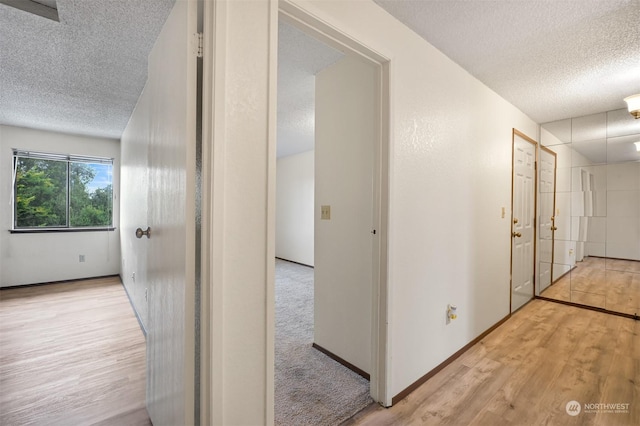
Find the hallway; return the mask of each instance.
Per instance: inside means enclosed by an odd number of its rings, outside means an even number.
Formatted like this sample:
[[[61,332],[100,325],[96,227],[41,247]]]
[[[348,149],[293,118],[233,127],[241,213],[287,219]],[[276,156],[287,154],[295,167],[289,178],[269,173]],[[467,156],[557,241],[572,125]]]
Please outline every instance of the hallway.
[[[406,398],[388,410],[374,404],[342,425],[388,425],[529,425],[540,424],[561,426],[579,424],[631,426],[640,423],[640,322],[617,316],[535,299],[518,311],[507,321],[434,376]],[[568,415],[567,408],[570,401],[577,401],[583,407],[587,404],[619,404],[623,412],[616,413],[595,409],[581,412],[574,416]]]

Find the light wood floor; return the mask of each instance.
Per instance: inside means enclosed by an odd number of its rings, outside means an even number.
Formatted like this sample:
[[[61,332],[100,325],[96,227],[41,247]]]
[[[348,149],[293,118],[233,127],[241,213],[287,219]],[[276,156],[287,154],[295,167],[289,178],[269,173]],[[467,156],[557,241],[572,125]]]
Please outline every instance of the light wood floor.
[[[582,262],[578,262],[576,268],[542,292],[541,296],[592,306],[629,314],[640,314],[640,262],[632,261],[591,257],[586,257]]]
[[[145,340],[119,279],[115,277],[0,290],[0,425],[150,425],[145,406]]]
[[[640,425],[640,321],[535,299],[513,315],[510,319],[400,402],[388,410],[373,404],[343,425],[528,425]],[[582,412],[574,417],[567,414],[565,405],[573,399],[581,404],[602,403],[630,404],[628,414]]]

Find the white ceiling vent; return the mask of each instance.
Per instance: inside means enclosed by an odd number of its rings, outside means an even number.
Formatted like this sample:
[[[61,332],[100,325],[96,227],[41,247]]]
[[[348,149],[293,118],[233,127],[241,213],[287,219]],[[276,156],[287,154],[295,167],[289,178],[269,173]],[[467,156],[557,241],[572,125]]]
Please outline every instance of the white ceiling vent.
[[[59,22],[57,6],[57,0],[0,0],[0,3],[46,18],[52,20]]]

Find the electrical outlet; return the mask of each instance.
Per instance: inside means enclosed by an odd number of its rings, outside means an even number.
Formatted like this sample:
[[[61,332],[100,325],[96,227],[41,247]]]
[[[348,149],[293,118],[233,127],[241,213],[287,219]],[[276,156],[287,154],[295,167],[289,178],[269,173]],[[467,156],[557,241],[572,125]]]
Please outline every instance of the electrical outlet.
[[[85,262],[85,255],[81,255],[83,254],[79,255],[79,262],[81,263]]]
[[[454,305],[447,305],[447,309],[446,312],[447,316],[446,320],[446,324],[448,324],[453,320],[457,319],[457,307]]]

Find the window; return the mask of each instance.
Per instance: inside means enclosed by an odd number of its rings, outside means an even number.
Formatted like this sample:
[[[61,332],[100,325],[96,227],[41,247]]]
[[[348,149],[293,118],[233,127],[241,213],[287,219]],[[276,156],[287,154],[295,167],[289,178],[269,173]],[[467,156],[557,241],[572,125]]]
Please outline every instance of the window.
[[[112,228],[113,196],[112,177],[113,159],[90,157],[83,157],[13,150],[14,230],[84,228]]]

